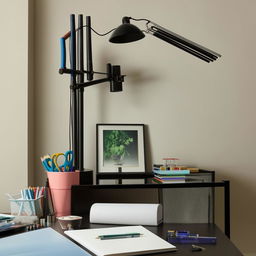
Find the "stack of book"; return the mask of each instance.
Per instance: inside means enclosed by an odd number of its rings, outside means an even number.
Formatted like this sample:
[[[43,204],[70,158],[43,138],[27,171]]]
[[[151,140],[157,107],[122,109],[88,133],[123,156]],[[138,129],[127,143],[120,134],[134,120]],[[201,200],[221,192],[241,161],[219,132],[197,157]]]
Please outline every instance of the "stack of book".
[[[185,183],[186,179],[186,175],[190,174],[190,170],[153,170],[154,174],[154,177],[152,181],[155,183],[161,183],[165,184],[172,183]]]
[[[0,231],[2,231],[8,229],[14,225],[13,218],[14,220],[14,216],[5,214],[0,214]]]
[[[196,173],[199,172],[199,168],[195,167],[191,167],[183,165],[168,165],[158,164],[154,164],[153,167],[154,170],[189,170],[191,174],[192,173]]]

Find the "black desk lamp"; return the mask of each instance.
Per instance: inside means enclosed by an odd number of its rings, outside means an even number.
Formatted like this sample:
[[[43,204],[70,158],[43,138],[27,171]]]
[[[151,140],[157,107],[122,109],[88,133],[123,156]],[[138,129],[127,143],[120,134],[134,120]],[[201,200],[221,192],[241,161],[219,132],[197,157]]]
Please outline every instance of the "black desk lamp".
[[[144,32],[152,35],[173,45],[201,59],[207,62],[211,62],[215,60],[219,57],[221,57],[221,55],[200,45],[189,40],[175,33],[168,30],[149,20],[145,19],[135,19],[131,17],[123,17],[122,22],[123,24],[118,27],[113,33],[109,41],[113,43],[126,43],[136,41],[141,39],[145,37]],[[134,25],[130,24],[130,20],[139,21],[146,21],[146,28],[143,32]]]
[[[59,74],[70,74],[71,112],[71,143],[74,154],[74,165],[76,170],[84,171],[84,147],[83,143],[84,137],[84,111],[83,113],[84,103],[83,98],[84,88],[93,85],[109,81],[110,83],[110,91],[115,92],[122,91],[122,83],[124,80],[124,76],[122,75],[120,66],[108,64],[107,63],[106,72],[99,72],[93,71],[91,34],[92,29],[96,34],[101,35],[91,28],[91,17],[86,15],[86,26],[83,25],[83,15],[78,15],[78,29],[75,28],[75,16],[73,13],[70,17],[70,31],[61,38],[61,66],[59,70]],[[136,19],[129,17],[123,17],[122,21],[122,25],[115,29],[109,41],[113,43],[126,43],[139,40],[145,37],[144,33],[148,33],[173,45],[207,62],[211,62],[218,59],[221,55],[174,33],[146,19]],[[69,38],[70,40],[70,69],[66,68],[66,48],[65,41]],[[86,27],[86,44],[87,70],[84,70],[84,67],[83,28]],[[139,21],[146,21],[146,30],[142,31],[137,27],[130,23],[130,20]],[[95,75],[104,75],[105,78],[93,80]],[[87,74],[87,82],[84,82],[84,74]],[[76,32],[77,34],[77,43],[76,40]]]

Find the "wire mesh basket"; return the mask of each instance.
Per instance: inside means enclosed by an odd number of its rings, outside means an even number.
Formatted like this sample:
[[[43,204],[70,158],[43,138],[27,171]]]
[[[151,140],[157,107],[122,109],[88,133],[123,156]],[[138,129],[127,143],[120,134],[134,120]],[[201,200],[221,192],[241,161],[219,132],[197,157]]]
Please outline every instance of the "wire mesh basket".
[[[40,197],[36,199],[24,199],[20,198],[20,193],[19,195],[13,196],[12,195],[12,199],[9,199],[10,203],[11,214],[13,215],[24,216],[36,216],[41,217],[43,214],[43,196]]]

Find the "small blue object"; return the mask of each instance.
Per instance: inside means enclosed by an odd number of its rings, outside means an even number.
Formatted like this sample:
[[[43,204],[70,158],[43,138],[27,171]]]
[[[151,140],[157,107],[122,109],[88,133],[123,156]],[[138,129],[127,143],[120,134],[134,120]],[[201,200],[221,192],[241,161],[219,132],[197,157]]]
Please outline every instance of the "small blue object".
[[[189,231],[176,231],[176,236],[185,237],[189,236],[190,235]]]
[[[216,244],[216,237],[211,237],[199,236],[199,234],[192,234],[188,231],[174,231],[172,230],[167,232],[167,240],[169,243],[178,244],[195,244],[193,243],[199,244],[197,243],[204,244]]]
[[[60,38],[61,54],[61,63],[60,67],[61,69],[65,69],[66,67],[66,51],[65,42],[65,38]]]

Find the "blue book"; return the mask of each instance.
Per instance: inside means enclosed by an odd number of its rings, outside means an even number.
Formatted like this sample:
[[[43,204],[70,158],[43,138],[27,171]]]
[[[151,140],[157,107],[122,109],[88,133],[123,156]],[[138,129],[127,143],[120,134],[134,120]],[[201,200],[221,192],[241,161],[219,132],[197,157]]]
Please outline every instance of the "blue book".
[[[167,175],[165,176],[172,175],[183,175],[190,174],[190,170],[153,170],[154,173],[158,175]]]
[[[38,230],[26,232],[19,234],[3,238],[0,239],[0,255],[7,256],[59,256],[69,256],[73,255],[78,256],[89,256],[90,254],[68,239],[51,228],[44,228]]]
[[[216,237],[195,237],[191,236],[187,237],[174,237],[168,236],[166,240],[172,244],[199,244],[197,243],[204,244],[216,244]]]
[[[154,177],[159,179],[162,180],[185,180],[186,176],[182,176],[174,175],[170,176],[169,174],[169,176],[159,175],[155,175]]]

